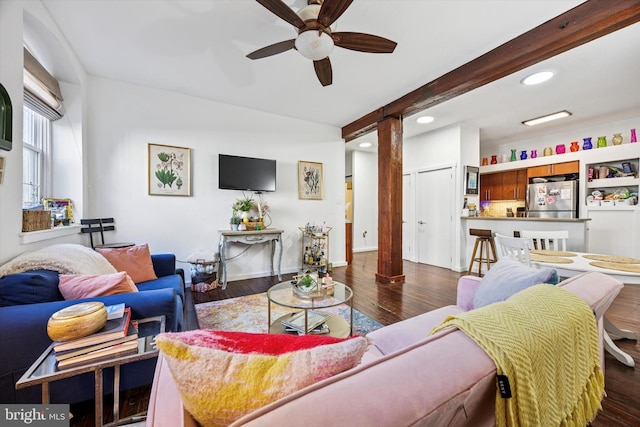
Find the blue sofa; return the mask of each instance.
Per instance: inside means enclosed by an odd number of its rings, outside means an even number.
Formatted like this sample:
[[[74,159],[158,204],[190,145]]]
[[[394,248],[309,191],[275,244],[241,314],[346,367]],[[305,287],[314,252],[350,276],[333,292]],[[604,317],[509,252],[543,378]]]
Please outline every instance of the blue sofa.
[[[0,352],[0,403],[6,404],[17,403],[39,403],[41,399],[41,387],[37,386],[16,390],[15,384],[26,370],[52,342],[45,331],[49,316],[62,308],[85,301],[100,301],[107,305],[122,303],[131,308],[133,320],[162,315],[166,316],[166,331],[181,331],[183,323],[184,291],[183,277],[176,271],[176,260],[174,254],[152,254],[152,260],[157,279],[136,284],[139,292],[73,300],[64,300],[58,291],[59,300],[53,300],[58,288],[46,290],[47,302],[28,301],[33,303],[17,305],[6,305],[8,298],[2,300],[5,305],[0,307],[0,341],[2,348]],[[94,399],[94,386],[93,373],[87,373],[72,378],[51,383],[50,387],[51,403],[65,403],[69,404]],[[151,359],[123,366],[121,370],[121,389],[124,390],[152,383],[156,359]],[[104,391],[108,394],[113,388],[113,369],[107,369],[104,373]],[[44,278],[57,272],[45,270],[36,276]],[[19,274],[11,278],[7,276],[0,279],[19,279]],[[37,293],[34,286],[34,294],[43,295],[45,292]]]

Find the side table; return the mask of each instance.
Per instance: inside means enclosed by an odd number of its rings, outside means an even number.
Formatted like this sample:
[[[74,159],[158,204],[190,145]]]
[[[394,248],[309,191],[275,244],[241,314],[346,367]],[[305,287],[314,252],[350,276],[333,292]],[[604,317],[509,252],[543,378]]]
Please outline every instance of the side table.
[[[107,425],[118,425],[126,421],[119,418],[120,371],[120,366],[138,361],[157,357],[158,351],[155,345],[155,336],[165,330],[165,316],[158,316],[149,318],[137,320],[139,329],[138,348],[137,353],[124,356],[117,356],[112,359],[100,361],[66,369],[59,370],[53,349],[54,343],[49,346],[21,377],[16,384],[16,390],[40,384],[42,385],[42,403],[47,405],[50,401],[49,383],[89,372],[94,372],[95,388],[95,426],[103,426],[103,369],[114,367],[114,386],[113,422]]]
[[[275,245],[277,241],[279,247],[278,268],[277,272],[279,281],[281,279],[281,263],[283,251],[282,236],[283,230],[267,228],[263,230],[239,231],[219,230],[220,236],[218,253],[219,252],[221,261],[220,265],[222,270],[219,273],[218,280],[222,285],[222,289],[226,289],[227,280],[226,253],[226,248],[227,244],[232,242],[250,245],[270,243],[271,249],[271,275],[274,276],[274,266],[273,266],[275,251]]]

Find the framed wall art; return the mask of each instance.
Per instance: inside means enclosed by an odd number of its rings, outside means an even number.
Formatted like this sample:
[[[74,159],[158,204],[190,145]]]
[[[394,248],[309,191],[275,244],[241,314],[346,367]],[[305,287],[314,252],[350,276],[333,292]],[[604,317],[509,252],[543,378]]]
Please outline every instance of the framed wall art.
[[[465,195],[477,195],[478,193],[479,167],[465,166]]]
[[[190,153],[191,149],[174,146],[160,145],[148,143],[148,195],[155,195],[178,196],[191,196]]]
[[[298,191],[299,199],[308,200],[322,200],[323,196],[323,164],[314,162],[302,161],[298,161]]]

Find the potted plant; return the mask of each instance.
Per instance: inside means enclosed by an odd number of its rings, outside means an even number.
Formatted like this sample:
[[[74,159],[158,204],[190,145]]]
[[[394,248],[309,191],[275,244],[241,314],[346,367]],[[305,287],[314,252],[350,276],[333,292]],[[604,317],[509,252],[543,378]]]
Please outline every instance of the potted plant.
[[[233,212],[241,212],[240,217],[243,218],[249,218],[249,211],[254,207],[254,202],[251,196],[245,196],[242,198],[237,199],[232,206]]]
[[[234,210],[231,218],[230,219],[230,220],[231,229],[237,232],[239,224],[241,223],[241,219],[240,216],[237,215],[237,211]]]

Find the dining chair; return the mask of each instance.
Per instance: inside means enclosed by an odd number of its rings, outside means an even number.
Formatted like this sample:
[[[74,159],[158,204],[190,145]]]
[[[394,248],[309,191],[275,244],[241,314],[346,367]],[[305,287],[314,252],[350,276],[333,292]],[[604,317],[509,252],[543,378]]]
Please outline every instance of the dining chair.
[[[520,237],[523,238],[529,239],[530,243],[530,249],[545,250],[566,251],[566,247],[569,234],[567,230],[553,231],[542,231],[520,230]]]
[[[530,240],[525,238],[510,237],[496,233],[494,239],[498,252],[498,257],[501,258],[505,257],[514,259],[524,263],[529,266],[531,266],[530,252]]]

